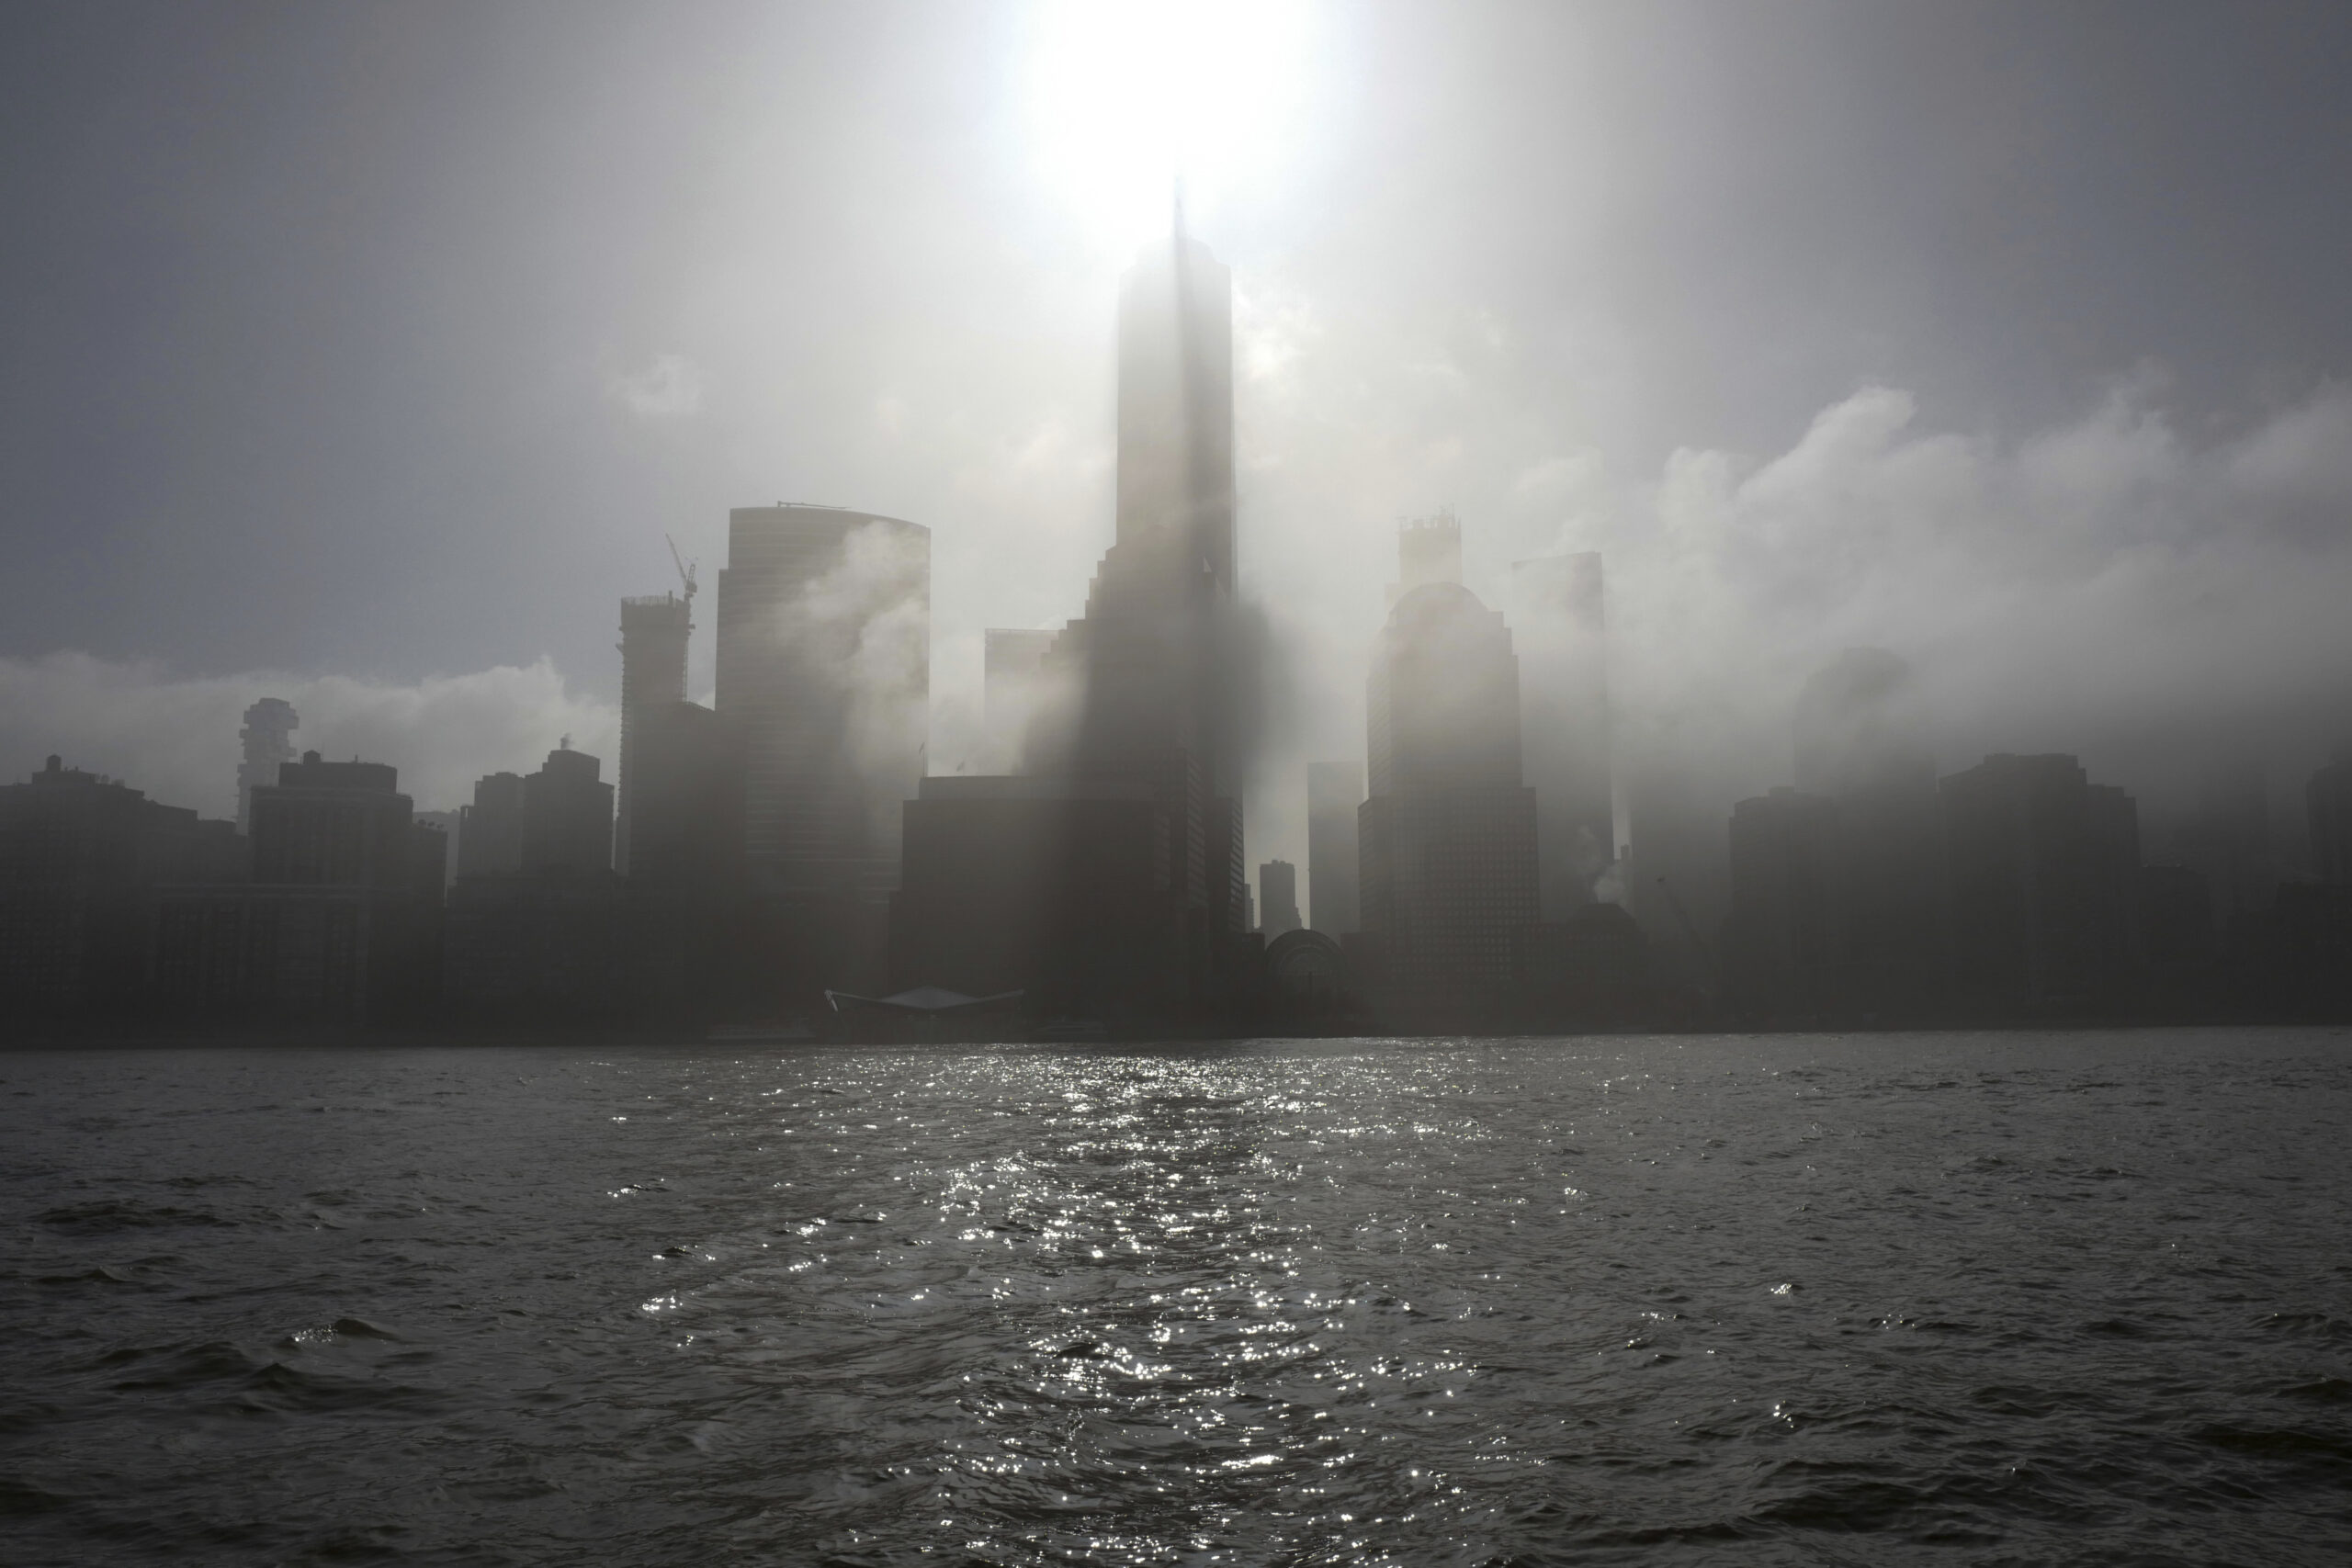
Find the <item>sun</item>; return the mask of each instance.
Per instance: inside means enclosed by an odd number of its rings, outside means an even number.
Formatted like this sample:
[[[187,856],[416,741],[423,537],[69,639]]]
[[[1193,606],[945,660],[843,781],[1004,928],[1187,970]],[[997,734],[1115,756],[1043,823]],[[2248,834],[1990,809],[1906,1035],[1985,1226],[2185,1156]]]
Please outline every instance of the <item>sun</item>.
[[[1172,191],[1181,178],[1190,209],[1199,213],[1278,183],[1293,158],[1300,137],[1310,58],[1309,7],[1300,0],[1193,0],[1188,5],[1152,0],[1042,0],[1030,16],[1021,99],[1035,175],[1094,243],[1123,252],[1168,229]]]

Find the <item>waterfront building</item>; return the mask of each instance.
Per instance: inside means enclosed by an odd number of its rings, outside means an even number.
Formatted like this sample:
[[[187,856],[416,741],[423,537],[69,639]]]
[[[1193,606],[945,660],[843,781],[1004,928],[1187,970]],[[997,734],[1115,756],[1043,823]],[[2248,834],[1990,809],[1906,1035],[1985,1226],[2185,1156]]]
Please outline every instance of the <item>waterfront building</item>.
[[[611,870],[615,788],[601,779],[601,760],[571,750],[567,742],[548,753],[540,769],[523,778],[521,870],[536,874],[586,874]]]
[[[1544,920],[1559,921],[1593,898],[1595,885],[1616,860],[1601,559],[1596,552],[1521,560],[1512,567],[1507,615],[1521,666],[1521,730],[1527,784],[1535,791],[1538,817],[1539,880]]]
[[[240,733],[241,759],[237,773],[237,832],[250,833],[250,795],[253,788],[276,784],[280,765],[295,760],[296,754],[290,737],[300,722],[292,705],[279,698],[261,698],[245,710]]]
[[[2322,884],[2352,885],[2352,749],[2314,773],[2307,784],[2306,797],[2314,874]]]
[[[899,988],[934,984],[976,996],[1023,989],[1035,1008],[1161,1019],[1226,1007],[1262,954],[1246,936],[1247,882],[1234,723],[1237,684],[1249,679],[1234,610],[1235,554],[1230,273],[1180,226],[1168,243],[1152,247],[1122,279],[1118,322],[1117,496],[1114,537],[1091,583],[1084,613],[1054,636],[1039,664],[1040,678],[1070,698],[1030,713],[1020,774],[930,778],[905,808],[907,863],[893,924],[893,982]]]
[[[779,1007],[822,1008],[825,987],[880,995],[888,905],[899,874],[901,807],[923,774],[929,709],[930,530],[913,523],[831,506],[781,504],[730,512],[728,563],[718,576],[716,708],[741,735],[745,767],[743,828],[747,874],[770,928],[765,935]]]
[[[687,577],[685,592],[624,598],[620,604],[622,673],[621,720],[612,865],[625,876],[631,870],[631,793],[635,783],[641,716],[650,709],[684,701],[692,619],[693,579]]]
[[[195,811],[149,801],[143,792],[95,773],[66,766],[53,754],[27,782],[0,786],[0,1017],[123,1011],[141,1006],[149,997],[151,932],[160,887],[181,882],[234,882],[244,875],[245,844],[229,821],[201,821]]]
[[[1307,766],[1309,927],[1334,938],[1360,930],[1358,812],[1364,796],[1363,763],[1352,761],[1310,762]]]
[[[359,1022],[417,1015],[428,1008],[434,993],[447,846],[438,829],[418,825],[392,766],[358,761],[328,761],[312,750],[279,768],[278,783],[252,790],[251,882],[177,885],[159,890],[154,973],[159,994],[180,1009]]]
[[[1513,980],[1513,933],[1539,919],[1534,794],[1522,783],[1518,664],[1503,618],[1461,585],[1434,581],[1400,596],[1380,637],[1368,683],[1368,798],[1359,811],[1363,928],[1377,964],[1362,976],[1378,1002],[1408,1017],[1467,1019],[1507,1006]]]
[[[1259,882],[1261,914],[1256,927],[1269,942],[1303,927],[1297,906],[1295,867],[1290,863],[1278,860],[1262,863],[1259,869]]]
[[[2098,1009],[2125,994],[2135,977],[2140,882],[2137,812],[2131,796],[2114,786],[2093,785],[2074,756],[1995,754],[1973,769],[1942,779],[1939,791],[1951,893],[1953,977],[1962,1003],[1979,1011],[2046,1013]]]

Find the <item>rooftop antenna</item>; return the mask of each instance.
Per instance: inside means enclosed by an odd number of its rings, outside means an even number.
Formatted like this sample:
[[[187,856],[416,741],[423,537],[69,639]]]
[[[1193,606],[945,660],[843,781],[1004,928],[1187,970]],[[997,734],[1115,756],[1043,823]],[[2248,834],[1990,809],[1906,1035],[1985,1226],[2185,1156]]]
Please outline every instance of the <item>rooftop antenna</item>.
[[[688,563],[684,560],[676,546],[673,538],[665,532],[664,537],[682,581],[684,600],[690,604],[697,590],[695,572],[696,563]]]
[[[1180,242],[1186,237],[1185,207],[1185,187],[1183,176],[1180,174],[1174,177],[1171,230],[1173,237]]]

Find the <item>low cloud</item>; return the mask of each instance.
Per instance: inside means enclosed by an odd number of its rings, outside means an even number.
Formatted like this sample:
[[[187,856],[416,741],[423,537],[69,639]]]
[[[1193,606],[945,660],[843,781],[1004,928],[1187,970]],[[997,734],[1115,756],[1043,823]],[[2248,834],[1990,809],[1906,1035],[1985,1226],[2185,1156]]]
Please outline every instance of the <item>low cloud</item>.
[[[641,418],[659,421],[688,418],[701,412],[704,388],[695,367],[679,354],[662,354],[634,368],[609,368],[604,380],[607,396]]]
[[[0,659],[0,780],[20,780],[52,751],[73,765],[113,775],[166,804],[195,807],[209,818],[233,815],[239,728],[245,707],[264,695],[286,698],[301,716],[294,744],[333,758],[362,757],[398,767],[401,787],[422,809],[447,808],[470,799],[473,781],[486,772],[531,770],[568,734],[576,747],[603,758],[607,779],[616,771],[617,708],[574,694],[548,660],[401,684],[353,678],[260,671],[221,676],[186,676],[154,663],[113,661],[63,651],[37,659]]]

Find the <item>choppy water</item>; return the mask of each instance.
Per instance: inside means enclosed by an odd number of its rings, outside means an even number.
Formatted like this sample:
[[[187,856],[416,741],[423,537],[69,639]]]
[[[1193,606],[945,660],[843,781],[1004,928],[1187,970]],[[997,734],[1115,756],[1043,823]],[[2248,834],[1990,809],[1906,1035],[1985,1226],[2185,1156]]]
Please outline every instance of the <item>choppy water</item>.
[[[199,1050],[0,1055],[0,1561],[717,1563],[2337,1562],[2352,1559],[2352,1033],[1747,1038],[946,1051]]]

